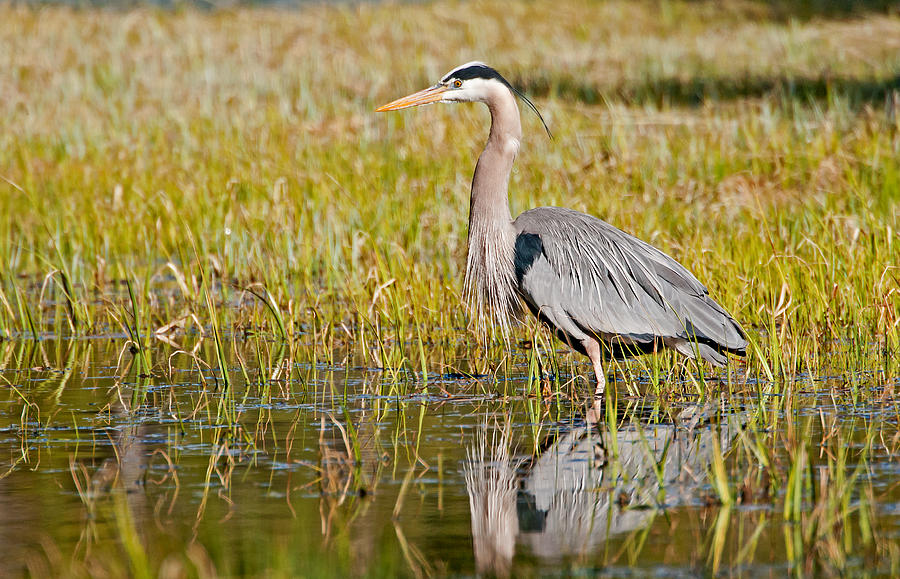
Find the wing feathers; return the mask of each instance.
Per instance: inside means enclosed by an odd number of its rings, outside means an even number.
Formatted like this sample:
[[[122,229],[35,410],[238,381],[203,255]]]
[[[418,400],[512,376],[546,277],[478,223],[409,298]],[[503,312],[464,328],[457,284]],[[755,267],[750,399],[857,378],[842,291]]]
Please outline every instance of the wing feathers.
[[[581,339],[579,329],[607,340],[613,337],[636,344],[661,339],[667,345],[692,358],[698,351],[701,357],[715,364],[723,364],[726,359],[722,352],[743,353],[747,343],[742,330],[731,316],[708,296],[708,291],[691,273],[669,256],[632,236],[594,217],[565,208],[543,207],[525,212],[514,223],[518,236],[516,244],[516,272],[521,294],[532,309],[543,312],[547,320],[576,339]]]

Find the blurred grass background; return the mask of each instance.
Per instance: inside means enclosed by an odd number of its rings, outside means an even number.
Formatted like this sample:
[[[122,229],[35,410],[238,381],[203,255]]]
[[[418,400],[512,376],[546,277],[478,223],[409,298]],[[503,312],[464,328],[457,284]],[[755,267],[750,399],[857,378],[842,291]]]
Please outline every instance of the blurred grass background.
[[[92,334],[117,331],[126,280],[135,281],[149,331],[191,314],[207,329],[216,315],[228,329],[277,332],[271,317],[249,315],[238,297],[239,289],[261,282],[287,317],[291,332],[319,331],[352,342],[368,327],[379,341],[386,326],[398,343],[469,340],[459,294],[464,261],[469,181],[487,130],[488,114],[478,106],[443,106],[389,115],[373,114],[375,106],[433,83],[446,71],[467,60],[483,59],[534,98],[555,135],[548,140],[535,117],[523,110],[526,135],[510,185],[513,214],[537,205],[562,205],[592,213],[664,250],[687,266],[750,331],[757,345],[749,364],[770,374],[804,372],[830,363],[852,372],[896,372],[900,335],[900,236],[900,17],[893,3],[784,2],[562,1],[517,3],[439,1],[432,3],[273,7],[81,9],[61,6],[0,4],[0,266],[0,336]],[[235,307],[208,308],[201,299],[205,283],[221,304]]]

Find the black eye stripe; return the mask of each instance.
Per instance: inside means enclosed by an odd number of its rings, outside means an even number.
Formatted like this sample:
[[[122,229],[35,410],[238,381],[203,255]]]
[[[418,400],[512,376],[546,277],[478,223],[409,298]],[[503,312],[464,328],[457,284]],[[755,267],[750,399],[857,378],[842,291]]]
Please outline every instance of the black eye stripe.
[[[443,79],[444,82],[451,82],[457,80],[463,81],[478,78],[487,80],[492,79],[497,80],[510,87],[509,82],[493,69],[484,65],[476,64],[454,71]]]

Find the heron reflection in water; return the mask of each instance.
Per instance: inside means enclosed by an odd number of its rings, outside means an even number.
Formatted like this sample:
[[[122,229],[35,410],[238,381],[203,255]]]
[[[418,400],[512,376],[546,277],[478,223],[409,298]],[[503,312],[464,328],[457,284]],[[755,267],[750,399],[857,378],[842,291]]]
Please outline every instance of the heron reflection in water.
[[[510,574],[514,554],[518,548],[541,559],[552,560],[594,552],[611,537],[628,533],[650,524],[656,514],[661,490],[667,507],[695,502],[702,487],[708,484],[706,477],[715,452],[726,452],[747,420],[746,414],[718,414],[715,405],[684,408],[673,424],[624,424],[614,433],[599,430],[590,423],[572,428],[558,438],[545,441],[547,448],[530,464],[511,458],[509,430],[494,429],[490,441],[484,427],[474,445],[468,449],[464,471],[470,506],[472,532],[477,572],[503,576]],[[618,456],[613,458],[610,436],[614,436]]]
[[[530,209],[512,220],[508,200],[508,181],[523,133],[516,98],[517,94],[539,115],[533,104],[494,69],[480,62],[469,62],[450,71],[433,86],[379,107],[377,111],[390,111],[439,102],[480,102],[486,104],[492,117],[487,143],[477,162],[471,188],[466,272],[464,286],[467,303],[481,325],[491,319],[504,328],[526,307],[570,347],[590,358],[597,379],[596,396],[605,392],[604,357],[640,354],[668,347],[690,358],[699,357],[717,366],[725,366],[728,354],[744,355],[747,343],[741,327],[722,307],[710,298],[707,290],[688,270],[663,252],[593,216],[565,208],[545,207]]]

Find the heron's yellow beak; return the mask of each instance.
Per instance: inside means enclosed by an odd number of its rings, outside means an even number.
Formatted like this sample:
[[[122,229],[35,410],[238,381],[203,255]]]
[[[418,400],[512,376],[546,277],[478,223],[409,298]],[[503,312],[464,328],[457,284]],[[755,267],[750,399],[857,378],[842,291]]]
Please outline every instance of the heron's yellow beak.
[[[436,85],[396,100],[395,100],[376,109],[376,112],[382,112],[398,110],[415,106],[428,104],[440,101],[443,93],[447,91],[448,87],[441,85]]]

